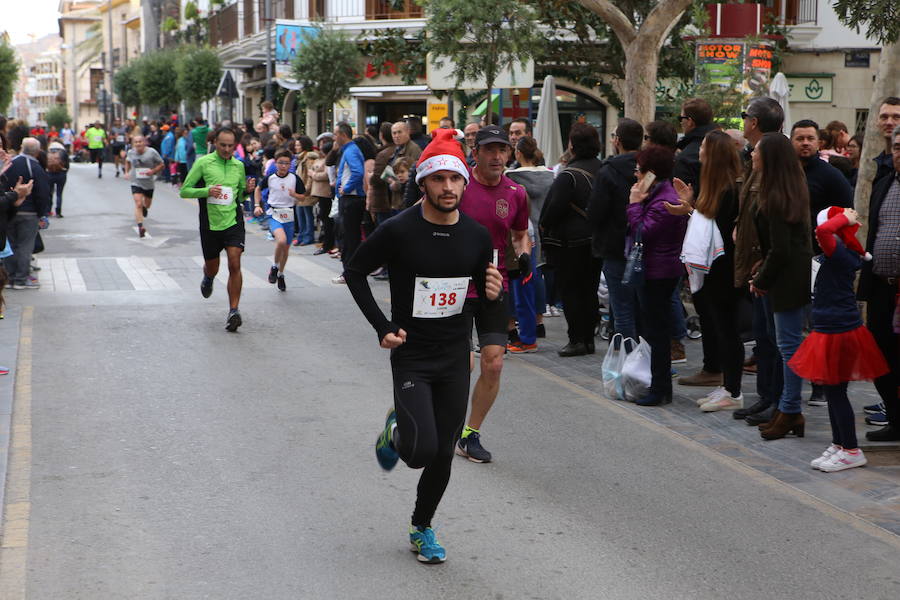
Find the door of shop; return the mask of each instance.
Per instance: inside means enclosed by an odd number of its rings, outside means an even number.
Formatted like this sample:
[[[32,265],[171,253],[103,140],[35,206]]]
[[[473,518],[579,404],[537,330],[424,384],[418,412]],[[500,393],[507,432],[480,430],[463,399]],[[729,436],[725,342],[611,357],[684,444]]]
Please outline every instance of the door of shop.
[[[376,102],[372,101],[366,102],[365,109],[365,125],[377,125],[383,122],[395,122],[408,117],[425,117],[427,108],[424,100],[418,101],[412,100],[410,101],[398,101]]]

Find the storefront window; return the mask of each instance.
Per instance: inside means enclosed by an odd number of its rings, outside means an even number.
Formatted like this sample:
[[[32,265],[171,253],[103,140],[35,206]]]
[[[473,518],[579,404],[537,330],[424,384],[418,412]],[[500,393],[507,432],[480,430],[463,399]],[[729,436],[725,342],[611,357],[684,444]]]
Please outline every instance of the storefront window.
[[[606,140],[606,106],[583,93],[557,86],[556,94],[561,132],[564,146],[566,146],[570,129],[574,123],[584,122],[597,128],[601,140]],[[532,112],[531,117],[532,121],[536,121],[539,108],[542,87],[534,87],[532,91],[531,108]]]

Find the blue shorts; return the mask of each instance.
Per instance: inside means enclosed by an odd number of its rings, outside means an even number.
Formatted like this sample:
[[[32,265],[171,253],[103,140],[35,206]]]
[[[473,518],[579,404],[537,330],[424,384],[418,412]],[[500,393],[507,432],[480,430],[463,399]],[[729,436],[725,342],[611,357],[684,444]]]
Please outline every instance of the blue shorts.
[[[283,229],[285,233],[287,243],[290,244],[294,237],[295,232],[294,221],[289,221],[285,223],[281,223],[270,216],[268,220],[269,230],[274,236],[275,229]]]

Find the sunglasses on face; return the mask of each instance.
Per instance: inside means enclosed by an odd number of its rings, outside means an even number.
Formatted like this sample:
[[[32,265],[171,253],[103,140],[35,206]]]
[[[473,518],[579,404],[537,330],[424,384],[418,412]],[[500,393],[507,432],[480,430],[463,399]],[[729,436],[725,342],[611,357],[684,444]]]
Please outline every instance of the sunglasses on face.
[[[741,118],[745,120],[749,118],[754,118],[746,112],[742,110],[741,114]]]
[[[679,121],[680,122],[684,120],[691,119],[691,117],[684,115],[680,115],[677,117]]]

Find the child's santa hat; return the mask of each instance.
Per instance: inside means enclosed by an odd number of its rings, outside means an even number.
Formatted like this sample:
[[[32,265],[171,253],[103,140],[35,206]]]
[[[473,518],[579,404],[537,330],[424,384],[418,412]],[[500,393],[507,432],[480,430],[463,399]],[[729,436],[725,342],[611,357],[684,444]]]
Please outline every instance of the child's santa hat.
[[[454,137],[454,130],[448,129],[438,129],[433,132],[433,138],[421,155],[416,167],[416,184],[432,173],[443,170],[453,171],[462,175],[468,184],[469,178],[469,171],[463,153],[461,144]]]
[[[856,234],[860,227],[859,223],[846,226],[835,232],[848,249],[856,252],[862,256],[864,260],[871,260],[871,255],[866,252],[856,237]],[[817,215],[817,226],[821,225],[832,218],[843,213],[845,209],[842,207],[832,206],[820,211]]]

